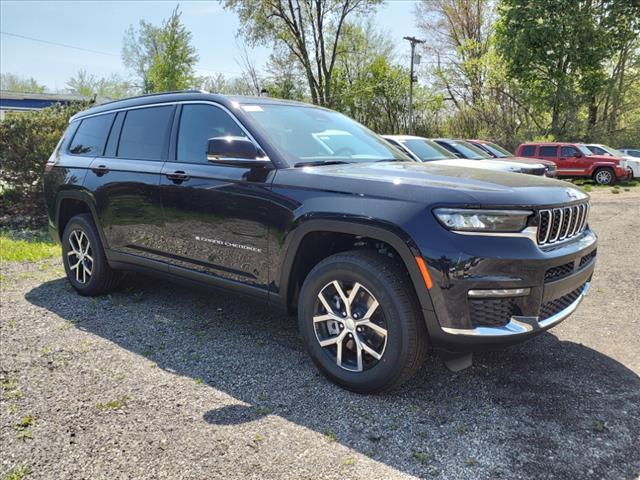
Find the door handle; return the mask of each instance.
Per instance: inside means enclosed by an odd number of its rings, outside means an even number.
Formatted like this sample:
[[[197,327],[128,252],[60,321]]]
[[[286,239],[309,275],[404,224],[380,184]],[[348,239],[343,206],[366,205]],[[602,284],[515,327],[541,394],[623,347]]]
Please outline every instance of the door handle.
[[[165,174],[167,178],[171,180],[175,183],[180,183],[189,179],[191,177],[186,172],[182,171],[176,171],[174,172]]]
[[[101,176],[109,172],[109,168],[105,165],[97,165],[99,166],[92,167],[92,171],[98,175],[99,176]]]

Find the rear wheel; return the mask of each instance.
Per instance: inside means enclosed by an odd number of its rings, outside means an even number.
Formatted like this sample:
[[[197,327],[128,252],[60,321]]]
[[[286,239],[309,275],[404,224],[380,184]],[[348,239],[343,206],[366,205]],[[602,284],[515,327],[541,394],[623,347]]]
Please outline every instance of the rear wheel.
[[[365,251],[352,251],[334,255],[320,262],[307,276],[300,294],[298,321],[301,334],[312,359],[322,373],[335,383],[347,389],[363,393],[369,393],[393,389],[408,380],[423,363],[427,346],[426,330],[409,277],[397,262],[373,252]]]
[[[601,168],[596,170],[593,176],[594,181],[598,184],[603,185],[610,185],[615,183],[616,178],[613,170],[609,168]]]
[[[65,227],[62,237],[63,262],[68,280],[76,291],[82,295],[89,296],[95,296],[108,293],[116,287],[122,276],[121,272],[112,269],[107,262],[102,244],[91,216],[87,214],[80,214],[71,218]]]

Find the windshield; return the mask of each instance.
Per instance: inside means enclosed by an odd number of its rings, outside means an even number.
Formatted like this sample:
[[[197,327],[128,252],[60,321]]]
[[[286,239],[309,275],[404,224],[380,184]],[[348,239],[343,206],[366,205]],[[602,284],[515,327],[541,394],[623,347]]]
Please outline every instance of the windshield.
[[[612,148],[605,145],[594,145],[592,146],[597,147],[603,150],[608,154],[615,157],[622,157],[626,156],[624,153],[618,150]]]
[[[510,157],[513,156],[511,153],[502,147],[494,143],[488,142],[487,143],[483,143],[483,146],[498,158]]]
[[[468,142],[460,141],[448,141],[452,146],[463,154],[465,158],[475,160],[490,159],[492,157],[484,152],[479,148],[474,146]]]
[[[453,159],[457,158],[456,156],[434,142],[424,139],[408,139],[402,143],[412,152],[423,161],[427,161],[447,159]]]
[[[583,155],[588,156],[594,155],[594,154],[586,145],[582,144],[578,144],[577,146],[579,149],[583,154]]]
[[[371,162],[380,161],[410,160],[407,156],[391,146],[380,137],[356,122],[339,113],[323,109],[305,106],[274,104],[262,104],[260,105],[242,105],[243,110],[264,129],[272,141],[285,155],[290,166],[306,164]]]

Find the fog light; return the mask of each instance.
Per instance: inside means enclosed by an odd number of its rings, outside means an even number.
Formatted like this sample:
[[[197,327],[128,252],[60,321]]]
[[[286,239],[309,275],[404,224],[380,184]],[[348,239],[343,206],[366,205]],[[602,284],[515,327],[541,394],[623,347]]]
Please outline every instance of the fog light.
[[[468,290],[468,297],[475,298],[500,297],[510,297],[525,296],[530,294],[530,288],[518,288],[514,289],[500,289],[478,290]]]

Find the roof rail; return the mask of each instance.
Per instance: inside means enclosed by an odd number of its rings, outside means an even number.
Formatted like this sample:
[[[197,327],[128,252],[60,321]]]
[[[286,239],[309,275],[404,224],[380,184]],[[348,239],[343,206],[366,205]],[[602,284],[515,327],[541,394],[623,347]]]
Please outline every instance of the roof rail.
[[[145,94],[113,100],[108,102],[101,103],[100,106],[107,105],[112,103],[119,102],[125,100],[131,100],[133,99],[150,97],[163,95],[183,93],[203,93],[205,94],[210,93],[205,90],[199,89],[184,89],[186,90],[181,90],[158,92]]]

